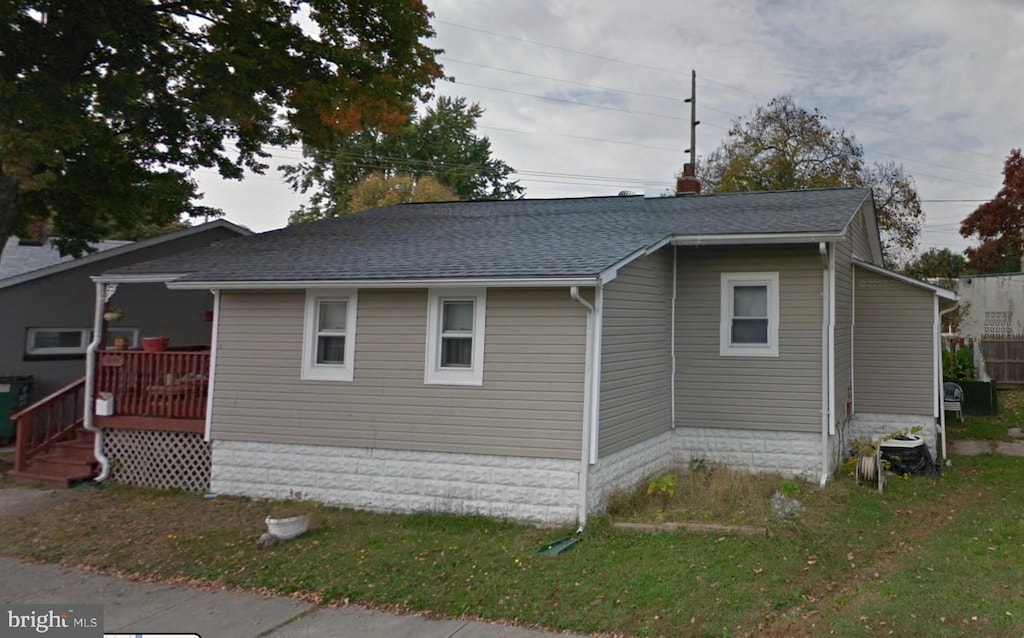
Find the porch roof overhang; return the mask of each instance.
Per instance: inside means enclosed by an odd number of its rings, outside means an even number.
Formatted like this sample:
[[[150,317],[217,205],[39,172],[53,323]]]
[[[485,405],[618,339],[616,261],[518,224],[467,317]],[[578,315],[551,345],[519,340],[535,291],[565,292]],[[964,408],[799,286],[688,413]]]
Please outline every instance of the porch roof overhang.
[[[928,290],[934,293],[941,299],[953,302],[957,301],[958,297],[954,292],[907,276],[858,259],[853,259],[854,265],[858,267],[880,275],[885,276],[922,289]]]

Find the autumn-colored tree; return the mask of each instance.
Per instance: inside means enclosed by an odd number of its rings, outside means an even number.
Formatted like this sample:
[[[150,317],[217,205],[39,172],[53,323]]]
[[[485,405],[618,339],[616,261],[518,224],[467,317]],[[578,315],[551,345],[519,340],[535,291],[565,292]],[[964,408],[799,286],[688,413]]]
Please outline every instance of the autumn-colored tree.
[[[723,143],[698,164],[698,176],[708,192],[758,191],[846,187],[872,187],[886,262],[898,265],[915,248],[924,216],[912,177],[895,163],[865,165],[863,148],[853,134],[843,129],[833,129],[827,125],[825,116],[816,109],[809,111],[797,105],[791,96],[779,96],[764,106],[757,106],[750,117],[735,120]]]
[[[309,202],[291,215],[290,223],[307,222],[353,211],[348,202],[352,189],[370,174],[381,173],[391,176],[402,174],[413,176],[416,182],[422,176],[431,176],[461,199],[510,199],[523,196],[524,188],[510,177],[515,171],[503,161],[492,157],[489,138],[476,135],[476,123],[483,113],[481,106],[461,98],[441,96],[420,115],[409,105],[409,123],[395,131],[388,133],[375,126],[368,126],[329,146],[321,148],[304,147],[305,162],[284,169],[288,183],[298,192],[312,192]]]
[[[1003,166],[1003,186],[992,200],[982,204],[961,223],[960,233],[963,237],[980,239],[980,244],[966,249],[967,265],[970,270],[977,273],[1018,272],[1024,271],[1024,158],[1020,149],[1012,149]]]
[[[370,124],[386,131],[403,126],[411,102],[429,98],[429,88],[442,74],[433,50],[423,42],[434,35],[422,0],[247,0],[241,3],[200,0],[10,0],[0,5],[0,242],[35,221],[50,220],[63,252],[79,255],[104,234],[172,223],[183,214],[197,216],[219,213],[196,203],[201,196],[190,173],[208,167],[226,178],[240,179],[246,170],[263,172],[264,145],[298,143],[321,148]]]
[[[385,175],[381,173],[373,173],[362,178],[350,191],[346,212],[351,213],[376,207],[402,203],[456,201],[460,198],[450,189],[428,174],[418,177],[407,174]]]

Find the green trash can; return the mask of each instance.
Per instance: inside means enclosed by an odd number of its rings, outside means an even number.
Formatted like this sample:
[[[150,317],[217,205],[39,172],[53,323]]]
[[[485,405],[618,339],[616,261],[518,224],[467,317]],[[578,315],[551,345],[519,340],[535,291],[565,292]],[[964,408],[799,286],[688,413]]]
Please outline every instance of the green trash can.
[[[14,438],[15,432],[15,423],[11,420],[10,416],[28,405],[33,378],[30,374],[24,376],[0,376],[0,443],[8,442]]]

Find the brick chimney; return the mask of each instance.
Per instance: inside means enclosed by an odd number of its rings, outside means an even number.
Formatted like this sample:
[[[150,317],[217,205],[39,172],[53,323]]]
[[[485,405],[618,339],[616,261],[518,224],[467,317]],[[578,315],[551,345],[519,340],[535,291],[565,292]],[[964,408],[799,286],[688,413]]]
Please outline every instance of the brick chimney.
[[[698,194],[702,191],[700,181],[696,178],[693,163],[685,163],[683,169],[683,174],[677,178],[676,195],[678,196],[692,194]]]
[[[26,224],[24,235],[19,240],[19,245],[30,246],[44,246],[49,237],[50,225],[49,220],[36,220]]]

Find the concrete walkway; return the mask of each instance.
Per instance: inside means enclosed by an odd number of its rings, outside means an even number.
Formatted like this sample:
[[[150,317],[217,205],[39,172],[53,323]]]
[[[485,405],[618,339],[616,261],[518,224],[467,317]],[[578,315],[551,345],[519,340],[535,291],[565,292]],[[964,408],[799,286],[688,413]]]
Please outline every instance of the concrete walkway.
[[[321,608],[303,601],[282,597],[268,597],[246,592],[207,589],[158,583],[146,583],[47,564],[34,564],[11,558],[0,558],[0,599],[4,604],[19,603],[103,604],[105,633],[132,634],[194,633],[207,638],[303,637],[428,638],[550,638],[555,634],[482,622],[428,619],[417,615],[398,615],[359,607]]]

